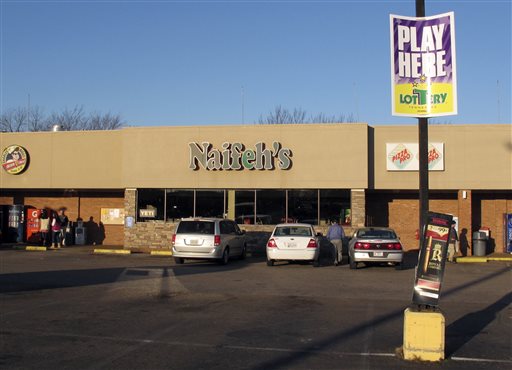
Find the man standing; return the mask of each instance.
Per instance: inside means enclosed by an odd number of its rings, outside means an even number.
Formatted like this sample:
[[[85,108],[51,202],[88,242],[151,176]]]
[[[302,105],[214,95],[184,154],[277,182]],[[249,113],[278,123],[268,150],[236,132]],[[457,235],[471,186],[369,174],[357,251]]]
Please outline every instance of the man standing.
[[[333,219],[329,228],[327,232],[326,238],[333,244],[334,248],[334,265],[336,266],[342,262],[342,249],[343,243],[342,241],[345,236],[343,228],[338,224],[337,220]]]
[[[60,226],[60,238],[59,236],[60,247],[65,246],[66,244],[66,231],[68,224],[69,220],[67,216],[65,214],[65,209],[61,208],[57,217],[58,218],[58,222]]]

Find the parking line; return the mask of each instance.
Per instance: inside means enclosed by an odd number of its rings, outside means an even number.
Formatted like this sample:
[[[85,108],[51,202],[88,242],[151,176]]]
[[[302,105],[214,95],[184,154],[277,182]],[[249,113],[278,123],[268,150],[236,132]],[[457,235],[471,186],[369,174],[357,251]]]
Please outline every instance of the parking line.
[[[242,345],[229,345],[201,343],[195,343],[142,338],[143,339],[132,338],[126,338],[107,336],[90,335],[55,332],[43,332],[31,330],[17,329],[9,329],[9,333],[21,333],[31,335],[50,336],[54,336],[66,338],[99,340],[136,343],[141,345],[146,344],[160,344],[174,346],[205,348],[226,349],[250,351],[272,352],[293,353],[308,353],[322,355],[337,356],[341,357],[346,356],[375,357],[396,357],[396,353],[376,352],[349,352],[331,351],[285,348],[273,347],[244,346]],[[444,360],[450,360],[464,362],[497,363],[512,364],[512,360],[489,359],[483,358],[475,358],[454,356]]]

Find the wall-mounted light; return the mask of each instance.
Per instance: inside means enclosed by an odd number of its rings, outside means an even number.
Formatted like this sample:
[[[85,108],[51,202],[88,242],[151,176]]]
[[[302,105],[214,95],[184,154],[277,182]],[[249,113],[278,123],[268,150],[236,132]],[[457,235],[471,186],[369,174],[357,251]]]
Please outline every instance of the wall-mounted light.
[[[467,191],[463,190],[462,193],[462,195],[463,199],[467,199]]]

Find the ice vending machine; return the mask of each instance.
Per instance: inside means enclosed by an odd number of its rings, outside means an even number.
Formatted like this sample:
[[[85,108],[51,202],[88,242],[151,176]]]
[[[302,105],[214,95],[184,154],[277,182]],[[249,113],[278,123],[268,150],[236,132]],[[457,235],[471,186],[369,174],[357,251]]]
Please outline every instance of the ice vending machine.
[[[504,241],[505,251],[512,254],[512,214],[504,214]]]

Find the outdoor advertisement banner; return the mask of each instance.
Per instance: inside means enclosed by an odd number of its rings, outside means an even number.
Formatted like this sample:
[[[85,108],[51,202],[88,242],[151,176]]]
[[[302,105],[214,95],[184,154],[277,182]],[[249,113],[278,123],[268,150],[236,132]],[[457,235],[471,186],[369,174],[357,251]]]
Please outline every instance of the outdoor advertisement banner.
[[[391,65],[392,100],[392,115],[399,116],[422,117],[431,117],[451,115],[457,115],[457,94],[455,40],[454,13],[451,12],[434,16],[421,18],[390,15]]]
[[[424,232],[423,233],[415,280],[413,294],[413,303],[420,305],[437,306],[439,299],[444,272],[450,232],[451,226],[453,222],[453,216],[439,213],[429,212]]]

